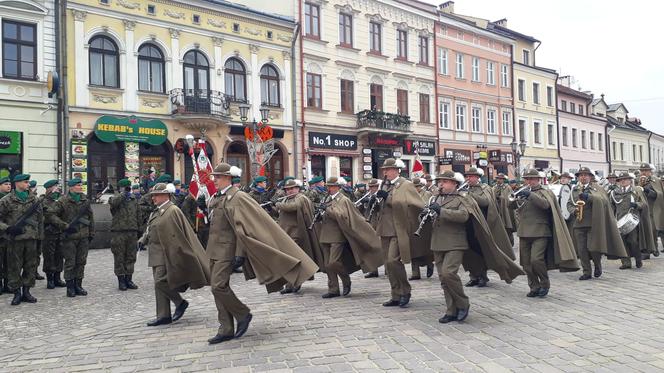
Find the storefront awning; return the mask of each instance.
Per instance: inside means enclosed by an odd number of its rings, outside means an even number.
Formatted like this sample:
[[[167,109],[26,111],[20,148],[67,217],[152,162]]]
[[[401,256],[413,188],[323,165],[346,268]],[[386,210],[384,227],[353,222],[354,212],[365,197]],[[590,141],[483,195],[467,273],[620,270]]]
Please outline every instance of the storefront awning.
[[[308,151],[308,155],[315,155],[330,156],[353,157],[358,157],[361,155],[359,151],[343,151],[335,150],[311,149]]]

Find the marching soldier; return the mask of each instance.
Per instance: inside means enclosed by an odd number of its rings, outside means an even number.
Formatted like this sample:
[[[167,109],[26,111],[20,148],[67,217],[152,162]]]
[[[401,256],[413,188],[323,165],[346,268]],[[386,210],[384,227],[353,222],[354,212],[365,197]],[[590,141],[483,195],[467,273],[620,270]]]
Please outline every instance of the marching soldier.
[[[7,236],[3,234],[0,234],[0,295],[3,293],[10,293],[8,282],[7,273],[7,254],[6,250],[7,244]],[[8,177],[0,178],[0,200],[7,195],[11,193],[12,186],[11,185],[11,179]]]
[[[118,192],[109,199],[110,210],[112,215],[111,231],[113,234],[111,240],[111,250],[114,257],[114,272],[118,280],[118,289],[122,291],[129,289],[139,289],[132,279],[136,260],[137,248],[136,242],[139,234],[139,211],[138,202],[132,193],[130,188],[131,182],[127,179],[123,179],[118,182]]]
[[[509,203],[509,198],[512,192],[512,190],[506,182],[507,178],[505,174],[499,173],[495,179],[496,183],[493,187],[493,192],[496,197],[496,204],[498,211],[502,211],[507,210],[507,216],[502,216],[506,231],[511,244],[514,245],[514,233],[517,229],[516,217],[513,209],[505,208]]]
[[[182,184],[180,180],[177,179],[173,181],[173,185],[175,186],[175,192],[173,196],[174,200],[174,204],[179,208],[181,208],[182,204],[184,201],[188,193],[182,188]]]
[[[268,292],[280,291],[287,282],[296,288],[313,275],[319,269],[309,257],[248,194],[241,191],[231,185],[232,178],[240,175],[241,169],[222,162],[213,171],[217,192],[209,201],[210,233],[207,252],[210,259],[211,289],[218,312],[219,327],[216,335],[207,341],[212,345],[240,337],[247,331],[252,318],[249,308],[240,301],[230,287],[229,280],[233,269],[243,266],[246,279],[258,278],[259,282],[266,285]]]
[[[43,270],[46,274],[47,280],[47,289],[53,289],[56,287],[65,287],[66,285],[62,280],[60,275],[63,270],[64,261],[60,239],[61,231],[55,226],[49,222],[48,216],[56,203],[61,196],[60,188],[58,180],[50,180],[43,184],[46,191],[42,198],[44,217],[44,240],[42,241],[43,255],[44,260],[43,265]]]
[[[210,274],[207,257],[195,234],[181,211],[171,201],[175,188],[172,184],[158,183],[149,194],[157,208],[149,217],[147,230],[138,241],[139,246],[148,246],[148,266],[152,268],[155,289],[156,311],[156,319],[148,322],[146,326],[155,326],[169,324],[178,320],[183,316],[189,304],[179,293],[185,291],[189,288],[196,289],[206,286],[210,284]],[[171,315],[171,302],[176,305],[175,312]]]
[[[601,258],[602,254],[613,257],[628,257],[616,226],[616,221],[610,209],[608,200],[604,190],[592,184],[593,172],[587,167],[580,167],[576,174],[578,182],[572,193],[571,197],[568,203],[568,209],[574,217],[572,237],[582,264],[583,274],[578,280],[588,280],[592,279],[591,273],[596,277],[600,277],[602,273]],[[591,258],[595,266],[593,274],[590,263]]]
[[[429,174],[425,174],[423,178],[426,182],[425,189],[434,195],[437,193],[438,189],[434,182],[433,181],[433,177]]]
[[[309,180],[308,185],[309,183],[309,190],[304,194],[316,205],[321,202],[322,198],[326,193],[324,182],[326,182],[322,176],[316,176]]]
[[[353,202],[355,201],[354,191],[353,190],[352,184],[352,180],[349,176],[345,176],[338,179],[341,186],[341,190],[340,190],[347,198]]]
[[[510,203],[510,207],[517,210],[524,224],[519,225],[517,232],[519,239],[520,262],[527,275],[530,290],[526,297],[544,297],[549,293],[550,283],[547,270],[557,268],[563,271],[575,271],[579,269],[575,250],[567,226],[562,217],[556,197],[551,191],[542,187],[539,172],[534,169],[527,171],[523,176],[528,187],[519,191]]]
[[[365,183],[356,183],[355,186],[354,197],[353,201],[357,201],[365,195],[367,191],[367,187]]]
[[[654,167],[647,163],[643,163],[640,167],[640,173],[639,184],[643,189],[643,191],[647,199],[647,203],[649,208],[650,218],[653,228],[653,238],[655,245],[654,256],[659,256],[658,243],[658,237],[661,237],[664,232],[664,187],[661,180],[652,175]]]
[[[233,179],[232,177],[232,182],[233,186],[239,189],[242,189],[241,181],[241,177],[234,177]]]
[[[267,189],[267,178],[264,176],[257,176],[253,182],[253,186],[249,192],[249,196],[253,198],[259,205],[264,205],[263,209],[264,208],[268,213],[275,221],[278,217],[278,212],[273,208],[272,204],[268,204],[271,202],[271,197],[272,193]]]
[[[376,179],[371,179],[368,183],[369,191],[370,195],[365,199],[360,211],[362,211],[365,218],[367,222],[371,225],[375,231],[377,227],[379,206],[376,195],[379,189],[381,180]],[[379,277],[377,268],[376,271],[372,271],[365,275],[365,278],[372,278]],[[383,252],[383,258],[385,259],[388,253]]]
[[[617,180],[618,176],[613,172],[612,172],[608,174],[607,178],[606,178],[608,183],[605,187],[606,191],[610,192],[614,190],[618,187]]]
[[[38,198],[29,191],[30,174],[17,174],[14,178],[15,191],[7,195],[0,200],[0,233],[4,233],[7,238],[6,250],[7,254],[7,273],[9,289],[14,295],[10,305],[17,305],[23,302],[34,303],[38,300],[30,294],[30,288],[34,287],[36,269],[39,260],[37,242],[42,237],[43,223],[43,210],[42,205]]]
[[[427,204],[432,196],[432,193],[425,188],[424,179],[414,178],[412,181],[419,195],[424,203]],[[408,281],[421,280],[420,263],[413,261],[411,264],[411,276]],[[425,263],[427,270],[427,278],[430,278],[433,274],[434,265],[433,260],[433,256],[427,258],[432,261]],[[422,244],[429,245],[429,242],[422,242]]]
[[[40,237],[37,242],[37,264],[35,272],[35,280],[42,280],[46,279],[37,271],[39,266],[42,253],[42,249],[43,237]],[[34,196],[39,197],[37,192],[37,187],[38,181],[33,179],[29,183],[29,193]],[[42,199],[43,198],[39,198],[41,202]]]
[[[82,190],[82,181],[79,177],[68,181],[69,190],[67,195],[61,197],[54,205],[48,216],[50,222],[62,231],[61,243],[64,260],[65,279],[67,287],[67,297],[86,296],[87,292],[82,286],[85,267],[87,260],[89,245],[94,236],[94,218],[90,203]]]
[[[617,220],[619,220],[628,214],[634,213],[638,218],[638,225],[629,232],[621,232],[622,241],[630,257],[620,259],[623,262],[619,269],[627,269],[632,268],[631,257],[635,259],[636,268],[641,268],[643,264],[642,260],[643,256],[642,251],[648,254],[653,252],[655,245],[653,240],[652,229],[648,208],[645,196],[632,185],[633,179],[632,175],[626,172],[617,177],[617,186],[609,194],[611,204]]]

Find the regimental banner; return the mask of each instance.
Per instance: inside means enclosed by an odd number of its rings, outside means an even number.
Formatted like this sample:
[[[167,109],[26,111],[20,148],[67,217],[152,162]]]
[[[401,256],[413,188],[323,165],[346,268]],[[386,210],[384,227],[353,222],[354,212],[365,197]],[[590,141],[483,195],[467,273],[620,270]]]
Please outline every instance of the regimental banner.
[[[162,121],[154,119],[146,120],[133,116],[125,117],[103,116],[97,119],[94,129],[95,135],[102,141],[107,142],[122,141],[147,143],[151,145],[160,145],[167,140],[168,130],[166,126]]]

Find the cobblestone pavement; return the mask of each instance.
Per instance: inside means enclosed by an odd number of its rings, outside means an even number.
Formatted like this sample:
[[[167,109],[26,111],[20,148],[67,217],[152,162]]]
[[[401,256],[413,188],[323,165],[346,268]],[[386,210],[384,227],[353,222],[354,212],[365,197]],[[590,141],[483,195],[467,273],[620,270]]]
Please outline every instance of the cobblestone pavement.
[[[605,273],[601,278],[583,282],[576,281],[580,273],[552,273],[552,290],[547,299],[526,299],[527,287],[525,277],[520,277],[510,286],[492,276],[489,288],[467,290],[471,303],[471,312],[466,322],[443,325],[437,322],[443,311],[442,291],[436,278],[413,281],[413,301],[408,309],[383,308],[380,304],[390,296],[387,278],[365,279],[358,273],[352,275],[353,289],[350,297],[323,300],[320,296],[326,289],[326,276],[319,274],[296,295],[267,295],[263,287],[238,275],[233,276],[232,285],[239,297],[251,307],[254,319],[244,338],[212,346],[205,341],[217,331],[216,311],[209,288],[186,292],[185,297],[191,304],[183,319],[174,324],[152,328],[146,327],[145,322],[154,317],[154,299],[151,275],[144,252],[139,255],[135,277],[140,290],[119,292],[113,275],[111,250],[90,251],[85,285],[91,295],[67,299],[64,289],[46,290],[44,281],[40,281],[33,293],[40,301],[34,305],[9,306],[10,295],[0,296],[0,371],[100,371],[125,372],[149,370],[186,372],[207,370],[237,372],[281,371],[310,372],[372,371],[547,372],[645,372],[664,371],[664,293],[664,258],[649,260],[642,269],[619,271],[617,261],[605,262]]]

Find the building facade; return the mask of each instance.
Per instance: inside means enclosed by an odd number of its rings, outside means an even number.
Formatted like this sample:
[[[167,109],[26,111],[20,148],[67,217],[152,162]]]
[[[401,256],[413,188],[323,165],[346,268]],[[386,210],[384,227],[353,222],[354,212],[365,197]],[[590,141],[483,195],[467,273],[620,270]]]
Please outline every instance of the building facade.
[[[12,176],[18,173],[29,173],[40,185],[47,180],[57,178],[60,166],[59,161],[57,122],[57,101],[49,96],[47,77],[56,70],[55,13],[53,1],[13,0],[0,3],[0,38],[2,45],[0,52],[0,112],[0,177]]]
[[[582,166],[589,167],[602,177],[607,176],[609,169],[609,164],[607,160],[606,139],[606,118],[596,116],[591,112],[592,95],[571,88],[564,83],[557,85],[557,98],[560,141],[560,155],[563,161],[562,171],[574,173]]]
[[[169,173],[178,179],[190,180],[193,167],[185,139],[187,134],[204,140],[213,166],[222,159],[242,168],[245,183],[250,177],[250,161],[240,109],[241,105],[249,105],[246,122],[261,121],[261,108],[269,108],[268,118],[276,143],[276,152],[266,167],[267,177],[274,182],[290,172],[290,155],[293,147],[292,127],[293,111],[291,97],[293,69],[292,58],[294,23],[291,18],[264,13],[229,3],[161,1],[157,3],[146,1],[79,0],[67,3],[66,49],[69,125],[72,148],[70,176],[81,176],[95,194],[125,176],[144,183],[162,173]]]
[[[347,176],[357,181],[381,175],[379,167],[387,157],[401,156],[410,172],[416,156],[420,157],[427,172],[434,171],[437,151],[436,139],[434,25],[437,14],[435,6],[408,0],[303,0],[298,6],[296,18],[302,26],[299,46],[301,55],[297,67],[300,74],[297,81],[298,133],[300,174],[307,178],[314,176]]]
[[[658,176],[662,176],[664,173],[664,136],[657,133],[651,131],[649,141],[650,159],[650,163],[654,165]]]

